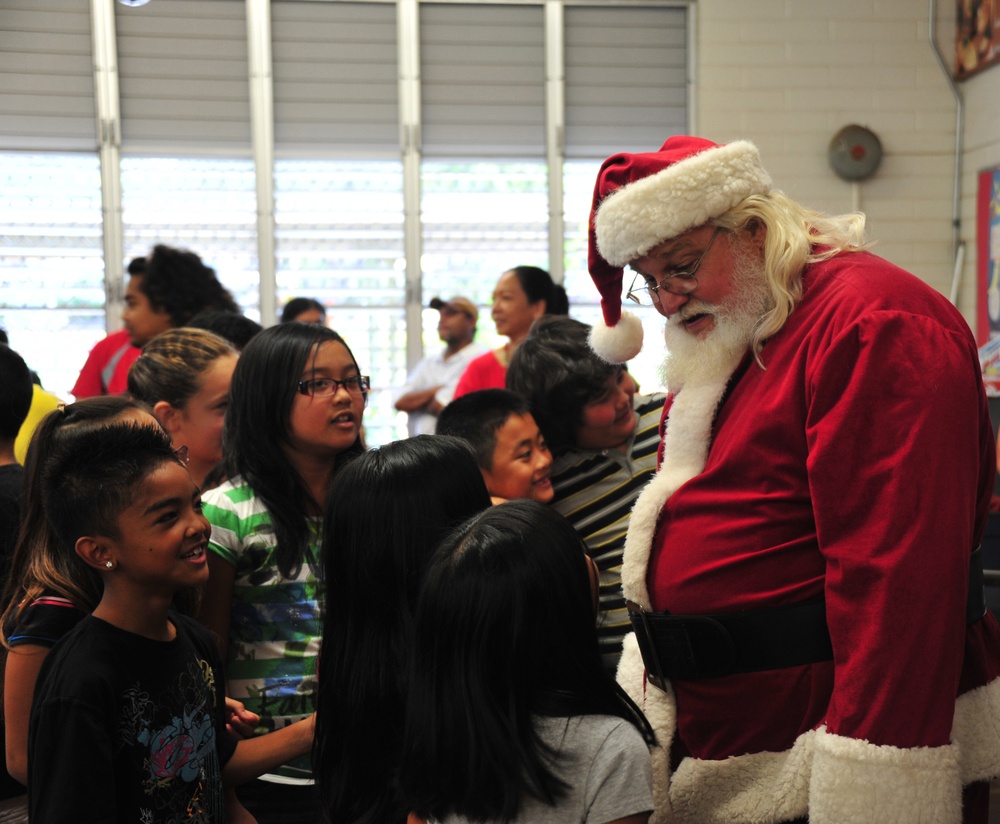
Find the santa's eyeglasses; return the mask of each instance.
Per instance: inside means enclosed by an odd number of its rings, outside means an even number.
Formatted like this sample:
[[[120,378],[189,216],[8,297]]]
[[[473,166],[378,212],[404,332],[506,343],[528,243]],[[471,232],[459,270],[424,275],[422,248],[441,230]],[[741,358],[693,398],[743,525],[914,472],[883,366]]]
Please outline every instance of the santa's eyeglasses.
[[[652,277],[637,273],[625,297],[630,300],[640,305],[652,305],[658,301],[658,295],[661,290],[676,295],[688,295],[698,287],[697,273],[702,262],[712,246],[722,227],[717,226],[704,250],[697,260],[689,270],[677,272],[658,281]]]

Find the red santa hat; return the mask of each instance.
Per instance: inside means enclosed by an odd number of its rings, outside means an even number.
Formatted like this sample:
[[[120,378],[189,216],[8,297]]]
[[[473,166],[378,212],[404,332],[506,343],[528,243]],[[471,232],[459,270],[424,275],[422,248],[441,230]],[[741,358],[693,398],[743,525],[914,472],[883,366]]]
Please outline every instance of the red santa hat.
[[[729,211],[750,195],[769,193],[772,179],[762,167],[756,146],[746,140],[721,145],[696,137],[678,136],[669,138],[658,152],[613,155],[602,164],[595,187],[589,229],[589,271],[601,295],[603,323],[594,324],[590,343],[595,352],[609,362],[622,363],[637,355],[642,345],[642,326],[637,316],[622,311],[623,267],[661,243]]]

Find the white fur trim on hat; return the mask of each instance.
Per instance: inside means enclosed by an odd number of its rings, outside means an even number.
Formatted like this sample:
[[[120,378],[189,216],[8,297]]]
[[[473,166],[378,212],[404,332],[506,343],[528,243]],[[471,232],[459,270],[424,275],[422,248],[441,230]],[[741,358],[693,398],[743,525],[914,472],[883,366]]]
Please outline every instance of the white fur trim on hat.
[[[603,320],[596,322],[590,331],[589,340],[591,349],[601,358],[609,363],[618,364],[626,363],[638,354],[642,347],[643,337],[643,328],[640,319],[630,312],[622,311],[620,321],[613,327],[608,327]]]
[[[603,258],[612,266],[625,266],[657,245],[728,211],[750,195],[768,193],[771,188],[771,178],[761,165],[758,150],[750,141],[738,141],[706,150],[672,164],[653,174],[634,181],[612,193],[603,200],[594,219],[597,246]]]

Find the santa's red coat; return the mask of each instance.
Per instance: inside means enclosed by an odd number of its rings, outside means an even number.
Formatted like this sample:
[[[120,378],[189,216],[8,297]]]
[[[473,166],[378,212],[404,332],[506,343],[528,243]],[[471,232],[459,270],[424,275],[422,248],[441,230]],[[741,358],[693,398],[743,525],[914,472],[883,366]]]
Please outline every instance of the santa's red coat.
[[[656,724],[661,743],[673,748],[673,774],[659,776],[657,821],[779,822],[807,815],[812,823],[862,821],[961,822],[961,785],[996,775],[1000,761],[1000,635],[993,617],[965,626],[969,555],[982,536],[996,470],[993,436],[974,338],[955,307],[915,277],[868,253],[844,253],[806,269],[802,301],[755,362],[706,401],[685,386],[665,409],[667,437],[664,465],[635,508],[623,574],[627,596],[658,611],[692,615],[776,607],[824,595],[835,660],[831,662],[699,681],[675,681],[666,693],[644,682],[636,648],[628,642],[619,678]],[[714,415],[702,471],[671,467],[671,437],[680,468],[690,441],[705,437],[685,422]],[[657,763],[662,774],[668,767],[665,755]]]

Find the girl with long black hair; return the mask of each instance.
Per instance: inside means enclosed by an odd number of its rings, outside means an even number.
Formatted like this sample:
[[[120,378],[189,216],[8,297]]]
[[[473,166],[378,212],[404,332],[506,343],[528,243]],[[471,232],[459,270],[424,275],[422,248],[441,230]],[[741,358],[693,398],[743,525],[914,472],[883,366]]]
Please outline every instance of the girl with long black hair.
[[[362,453],[361,427],[369,384],[343,339],[335,332],[316,324],[288,323],[261,332],[244,348],[233,374],[223,434],[224,463],[230,480],[204,495],[204,511],[212,526],[209,563],[210,573],[200,618],[217,636],[226,665],[229,693],[261,717],[260,734],[311,715],[316,705],[316,667],[320,645],[325,594],[319,564],[323,508],[332,478],[350,456]],[[315,822],[317,813],[310,766],[307,757],[238,789],[238,796],[261,824],[276,822]]]
[[[461,526],[441,545],[425,578],[416,612],[405,723],[403,789],[412,811],[411,821],[427,819],[446,824],[465,822],[546,822],[550,824],[645,824],[652,809],[650,757],[647,747],[654,739],[647,720],[603,668],[596,638],[593,583],[582,543],[570,524],[551,509],[535,501],[513,500],[494,507]]]
[[[323,555],[328,591],[319,679],[319,695],[313,765],[325,820],[342,824],[404,824],[408,813],[399,790],[407,658],[412,639],[412,622],[420,585],[435,547],[453,527],[491,505],[489,495],[470,446],[457,438],[423,435],[377,448],[352,461],[335,479],[328,504]]]

